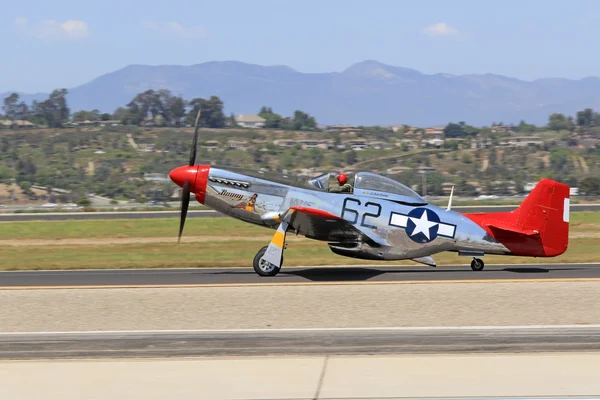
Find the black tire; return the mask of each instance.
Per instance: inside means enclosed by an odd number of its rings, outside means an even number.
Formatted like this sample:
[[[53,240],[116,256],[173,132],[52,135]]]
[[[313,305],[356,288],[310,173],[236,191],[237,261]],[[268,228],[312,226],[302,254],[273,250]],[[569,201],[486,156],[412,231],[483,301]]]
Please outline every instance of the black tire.
[[[261,264],[261,259],[269,246],[265,246],[258,251],[254,258],[253,263],[253,267],[256,273],[261,276],[274,276],[278,274],[281,268],[281,267],[276,267],[271,264],[267,267],[263,264]],[[282,256],[280,264],[282,266],[283,264],[283,256]]]
[[[471,269],[474,271],[480,271],[484,269],[484,263],[481,259],[475,258],[471,263]]]

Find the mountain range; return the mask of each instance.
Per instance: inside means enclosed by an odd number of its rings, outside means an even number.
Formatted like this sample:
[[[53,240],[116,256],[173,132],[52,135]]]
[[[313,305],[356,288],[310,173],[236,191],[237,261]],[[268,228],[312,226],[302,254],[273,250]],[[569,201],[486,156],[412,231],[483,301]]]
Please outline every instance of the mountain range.
[[[427,74],[412,69],[387,65],[373,60],[367,60],[355,64],[341,72],[319,73],[303,73],[286,66],[264,66],[232,61],[217,61],[188,66],[164,65],[160,66],[132,65],[101,76],[88,83],[69,89],[68,102],[72,111],[98,109],[103,112],[113,112],[117,107],[126,105],[136,94],[148,89],[168,89],[188,100],[197,97],[219,96],[224,102],[226,113],[255,114],[265,104],[281,115],[292,115],[297,108],[312,115],[322,124],[383,125],[408,124],[418,126],[444,125],[449,122],[465,121],[474,125],[489,125],[494,122],[517,123],[521,120],[538,124],[547,123],[549,114],[556,112],[572,115],[585,108],[600,109],[600,77],[589,77],[578,80],[559,78],[545,78],[529,81],[493,74],[454,75],[441,73]],[[20,94],[26,102],[45,99],[48,94]],[[2,93],[0,97],[5,98],[10,93]]]

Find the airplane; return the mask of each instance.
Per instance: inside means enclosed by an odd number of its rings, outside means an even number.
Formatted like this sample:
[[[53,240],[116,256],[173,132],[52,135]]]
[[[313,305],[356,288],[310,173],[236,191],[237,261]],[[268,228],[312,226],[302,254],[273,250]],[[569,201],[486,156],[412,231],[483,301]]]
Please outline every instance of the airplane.
[[[564,253],[568,246],[570,202],[570,189],[568,185],[549,179],[541,179],[519,207],[510,212],[460,213],[451,209],[453,189],[446,209],[430,204],[412,189],[397,181],[385,176],[366,171],[355,173],[353,189],[350,193],[332,193],[329,188],[331,172],[310,178],[259,170],[253,171],[238,167],[223,167],[206,164],[196,164],[199,112],[196,119],[193,141],[188,165],[175,168],[169,174],[171,180],[182,188],[181,212],[178,242],[180,243],[192,192],[198,202],[221,213],[246,222],[275,230],[271,242],[259,250],[253,260],[254,271],[261,276],[276,276],[283,266],[286,234],[291,233],[327,243],[333,253],[343,256],[367,260],[410,260],[432,267],[437,265],[432,256],[445,251],[472,258],[471,269],[478,272],[484,269],[483,255],[505,255],[533,257],[554,257]]]

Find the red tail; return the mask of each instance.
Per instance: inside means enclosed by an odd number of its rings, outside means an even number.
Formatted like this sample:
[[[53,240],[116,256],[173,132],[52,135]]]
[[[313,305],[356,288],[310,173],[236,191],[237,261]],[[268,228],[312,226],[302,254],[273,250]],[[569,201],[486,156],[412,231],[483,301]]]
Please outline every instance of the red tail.
[[[553,257],[562,254],[567,250],[568,244],[570,201],[570,189],[567,185],[548,179],[542,179],[517,209],[511,212],[476,214],[465,214],[465,216],[478,224],[497,240],[503,244],[515,255],[541,257]]]

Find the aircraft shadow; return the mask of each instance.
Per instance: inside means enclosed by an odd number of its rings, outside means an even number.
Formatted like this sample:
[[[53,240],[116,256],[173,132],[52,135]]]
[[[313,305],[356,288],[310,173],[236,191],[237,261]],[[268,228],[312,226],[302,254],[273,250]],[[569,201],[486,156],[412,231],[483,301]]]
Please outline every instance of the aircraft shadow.
[[[456,275],[462,278],[467,276],[471,279],[478,279],[478,277],[484,277],[489,278],[491,274],[503,276],[507,273],[514,274],[546,274],[555,271],[562,271],[567,270],[571,271],[584,269],[582,268],[552,268],[552,269],[537,267],[512,267],[500,269],[491,269],[475,272],[468,267],[464,268],[441,269],[431,268],[416,269],[412,268],[393,269],[387,268],[341,267],[318,267],[303,269],[286,269],[285,266],[277,276],[269,279],[277,280],[283,278],[297,277],[306,280],[318,282],[330,282],[365,281],[382,276],[384,277],[389,276],[390,280],[398,280],[411,279],[410,275],[415,275],[415,279],[423,279],[423,274],[428,277],[424,280],[435,279],[436,274],[443,278],[449,274]],[[252,269],[242,271],[238,270],[211,272],[203,272],[203,274],[233,276],[242,276],[255,277],[256,275]]]
[[[527,267],[524,267],[520,268],[505,268],[501,270],[503,271],[515,273],[546,273],[550,272],[550,269],[545,268]]]

